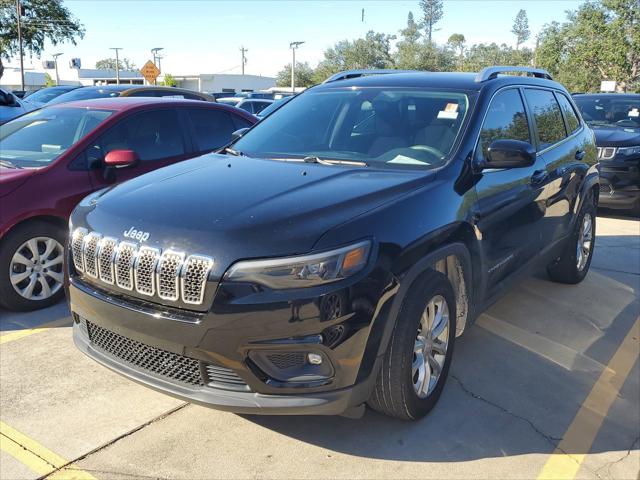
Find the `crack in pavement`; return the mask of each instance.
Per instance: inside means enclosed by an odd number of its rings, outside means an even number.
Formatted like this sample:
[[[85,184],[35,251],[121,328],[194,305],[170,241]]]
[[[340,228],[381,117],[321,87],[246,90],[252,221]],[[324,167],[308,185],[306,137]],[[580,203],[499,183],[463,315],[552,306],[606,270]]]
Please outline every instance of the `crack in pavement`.
[[[633,441],[627,451],[622,457],[615,461],[607,462],[600,467],[596,469],[594,473],[599,476],[597,473],[606,468],[607,470],[607,474],[611,479],[611,468],[616,464],[621,462],[629,457],[636,444],[640,442],[640,435],[633,440]]]
[[[37,480],[45,479],[59,471],[63,470],[70,465],[83,460],[94,454],[143,429],[150,425],[162,420],[190,405],[186,402],[126,432],[118,436],[106,443],[68,462],[60,467],[56,467],[54,471],[40,477]],[[89,472],[89,470],[83,469],[85,471]]]
[[[13,443],[19,446],[23,449],[41,460],[55,470],[53,472],[63,467],[59,467],[40,455],[19,442],[13,438],[1,433],[0,434],[2,436],[3,436]],[[64,465],[72,463],[70,462]]]

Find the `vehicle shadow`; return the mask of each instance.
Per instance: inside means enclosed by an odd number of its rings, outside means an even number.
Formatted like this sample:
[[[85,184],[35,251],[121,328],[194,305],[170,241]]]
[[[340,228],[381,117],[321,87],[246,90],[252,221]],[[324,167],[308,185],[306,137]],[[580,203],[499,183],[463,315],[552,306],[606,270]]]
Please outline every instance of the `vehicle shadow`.
[[[388,418],[368,409],[361,420],[338,417],[300,417],[244,416],[248,421],[286,436],[336,452],[368,458],[402,461],[453,462],[536,453],[548,454],[554,450],[599,376],[636,320],[640,309],[640,290],[637,285],[640,274],[640,240],[636,237],[599,235],[602,246],[594,258],[594,267],[581,285],[561,285],[550,282],[542,269],[513,287],[508,294],[491,307],[456,343],[456,350],[449,378],[440,401],[428,416],[418,422],[405,422]],[[600,431],[601,442],[595,442],[590,453],[637,449],[637,439],[640,435],[640,413],[637,406],[640,402],[640,367],[637,362]],[[623,248],[628,254],[627,260],[638,258],[631,273],[602,270],[596,267],[611,255],[619,256]],[[566,453],[582,454],[590,452],[571,451]]]
[[[46,328],[55,328],[67,326],[66,319],[70,324],[71,318],[66,300],[63,299],[55,305],[39,310],[27,312],[15,312],[4,309],[0,307],[0,335],[3,334],[21,330],[41,327]]]

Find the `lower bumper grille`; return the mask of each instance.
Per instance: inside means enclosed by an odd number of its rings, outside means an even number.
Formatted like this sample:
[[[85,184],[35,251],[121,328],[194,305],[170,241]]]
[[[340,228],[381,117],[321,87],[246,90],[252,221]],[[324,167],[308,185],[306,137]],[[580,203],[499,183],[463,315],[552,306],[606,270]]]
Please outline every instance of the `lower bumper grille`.
[[[249,390],[245,382],[231,370],[220,366],[202,363],[198,360],[144,344],[101,327],[89,321],[83,321],[86,325],[88,336],[94,347],[130,365],[182,384],[199,387],[207,385],[222,388]],[[206,373],[206,379],[201,365]]]

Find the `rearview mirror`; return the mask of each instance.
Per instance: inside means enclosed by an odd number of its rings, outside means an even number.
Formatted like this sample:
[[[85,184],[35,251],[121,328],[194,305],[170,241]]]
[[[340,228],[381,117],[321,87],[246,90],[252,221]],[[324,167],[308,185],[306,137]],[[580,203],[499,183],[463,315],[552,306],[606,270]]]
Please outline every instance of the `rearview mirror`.
[[[136,164],[139,160],[139,158],[135,151],[131,150],[113,150],[108,152],[104,160],[105,166],[109,167],[120,168],[130,167]]]
[[[527,142],[516,140],[502,139],[492,141],[489,147],[486,158],[481,166],[483,168],[494,168],[498,169],[526,167],[533,165],[536,160],[536,151],[534,146]]]
[[[232,134],[232,141],[235,141],[242,137],[249,129],[250,128],[246,127],[235,131]]]

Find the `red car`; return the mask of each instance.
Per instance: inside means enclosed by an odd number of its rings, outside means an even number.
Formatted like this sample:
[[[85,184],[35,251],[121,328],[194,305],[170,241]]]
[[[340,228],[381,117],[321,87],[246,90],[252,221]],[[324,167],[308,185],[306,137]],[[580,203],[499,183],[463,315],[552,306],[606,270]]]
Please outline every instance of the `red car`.
[[[167,165],[219,149],[231,140],[233,131],[253,125],[257,120],[245,111],[219,104],[197,101],[154,98],[117,98],[80,101],[47,107],[27,114],[0,126],[0,305],[13,310],[30,310],[54,304],[63,294],[63,246],[65,242],[68,216],[77,203],[89,193]]]

